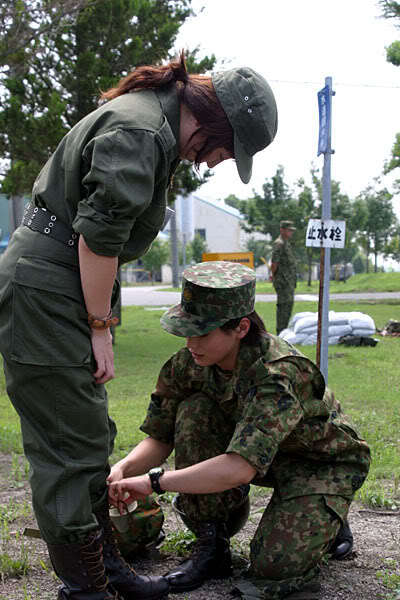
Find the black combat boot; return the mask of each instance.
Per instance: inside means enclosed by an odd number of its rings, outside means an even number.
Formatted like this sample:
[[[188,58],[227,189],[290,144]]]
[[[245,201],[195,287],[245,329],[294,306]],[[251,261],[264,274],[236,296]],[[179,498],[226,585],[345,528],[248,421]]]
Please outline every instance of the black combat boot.
[[[349,556],[352,551],[353,547],[353,536],[349,524],[347,520],[345,520],[340,529],[336,537],[329,550],[332,559],[341,560]]]
[[[109,515],[109,511],[108,502],[104,502],[99,509],[94,511],[99,524],[103,530],[103,557],[106,574],[111,584],[118,592],[123,600],[158,600],[168,597],[169,585],[166,579],[161,576],[142,576],[137,574],[124,559],[120,552],[113,532],[112,525]]]
[[[171,593],[183,592],[193,590],[199,587],[207,580],[213,578],[224,578],[229,577],[232,573],[232,567],[228,533],[225,523],[203,522],[195,524],[195,532],[197,537],[192,554],[189,558],[183,561],[180,565],[165,576],[169,583]]]
[[[109,586],[104,567],[102,555],[102,533],[98,530],[88,535],[84,542],[67,544],[48,545],[48,551],[55,572],[63,583],[58,592],[58,600],[120,600],[120,596]]]

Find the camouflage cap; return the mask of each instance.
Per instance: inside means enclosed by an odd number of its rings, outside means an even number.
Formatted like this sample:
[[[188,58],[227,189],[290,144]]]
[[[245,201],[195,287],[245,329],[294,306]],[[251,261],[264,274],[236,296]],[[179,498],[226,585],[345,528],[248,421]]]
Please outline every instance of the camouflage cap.
[[[294,225],[293,221],[288,220],[284,220],[280,222],[280,228],[285,229],[287,229],[295,231],[296,230],[296,226],[295,228]]]
[[[183,274],[181,303],[169,309],[161,318],[161,326],[171,334],[184,337],[201,336],[217,328],[232,319],[248,315],[254,310],[256,277],[253,270],[239,263],[224,261],[210,261],[197,264],[185,270]]]

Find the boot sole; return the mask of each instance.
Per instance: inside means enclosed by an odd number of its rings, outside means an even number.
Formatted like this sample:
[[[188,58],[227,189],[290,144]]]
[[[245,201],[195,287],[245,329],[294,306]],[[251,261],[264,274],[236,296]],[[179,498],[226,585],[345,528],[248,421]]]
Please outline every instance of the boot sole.
[[[161,595],[157,595],[147,596],[141,599],[144,600],[163,600],[168,598],[168,594],[173,592],[172,591],[171,589],[170,589],[165,592],[164,591]],[[133,592],[127,593],[125,594],[119,591],[118,593],[119,595],[118,597],[122,600],[126,598],[139,598],[135,595],[131,596],[128,594],[134,594]]]
[[[191,584],[181,585],[176,585],[170,584],[170,588],[169,592],[172,594],[177,593],[192,591],[201,587],[204,583],[213,579],[226,579],[232,576],[232,572],[225,574],[213,574],[201,580],[201,582]]]

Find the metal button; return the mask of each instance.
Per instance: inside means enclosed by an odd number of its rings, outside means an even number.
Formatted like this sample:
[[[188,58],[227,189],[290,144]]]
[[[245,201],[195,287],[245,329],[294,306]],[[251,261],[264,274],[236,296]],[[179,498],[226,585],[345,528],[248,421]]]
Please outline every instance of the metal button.
[[[75,240],[77,237],[78,237],[76,233],[72,233],[71,238]]]
[[[38,212],[38,207],[35,207],[33,212],[36,213]]]
[[[51,230],[47,227],[44,229],[44,233],[49,234]]]
[[[54,223],[53,222],[49,222],[48,225],[51,229],[54,225]]]
[[[248,108],[247,112],[250,114],[253,112],[251,108]]]
[[[69,241],[68,239],[68,244],[69,246],[73,246],[74,244],[74,242],[71,238]]]
[[[247,97],[246,95],[244,98],[245,101],[248,101],[249,99],[248,95]]]
[[[57,217],[55,215],[51,215],[51,217],[50,217],[52,221],[56,221]]]

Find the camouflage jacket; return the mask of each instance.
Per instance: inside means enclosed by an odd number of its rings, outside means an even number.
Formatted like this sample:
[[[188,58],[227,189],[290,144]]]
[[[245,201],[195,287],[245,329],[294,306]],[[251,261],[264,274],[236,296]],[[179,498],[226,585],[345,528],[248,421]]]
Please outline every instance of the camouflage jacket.
[[[273,242],[271,262],[278,265],[277,269],[273,278],[273,282],[276,287],[285,287],[289,286],[293,288],[296,287],[296,261],[290,242],[280,236]]]
[[[173,443],[177,408],[180,402],[190,402],[193,394],[201,392],[215,399],[215,403],[226,415],[226,425],[230,430],[230,443],[222,452],[234,452],[245,458],[258,471],[253,483],[278,488],[283,498],[287,498],[316,493],[334,494],[349,497],[361,486],[368,472],[370,460],[369,448],[346,419],[332,393],[325,385],[323,377],[317,367],[287,342],[268,333],[260,345],[253,347],[242,345],[235,370],[229,374],[216,366],[200,367],[195,364],[189,351],[185,348],[176,353],[163,367],[150,403],[145,421],[141,429],[150,436],[166,443]]]

